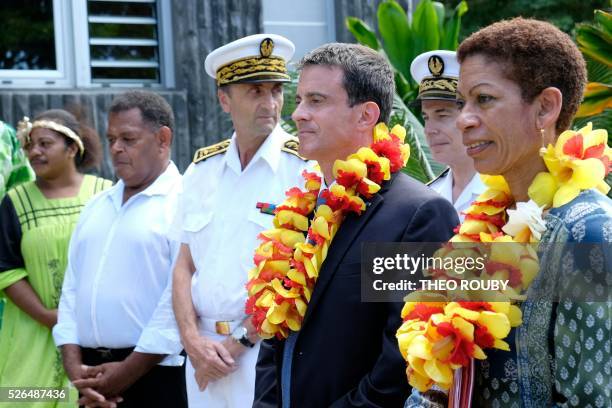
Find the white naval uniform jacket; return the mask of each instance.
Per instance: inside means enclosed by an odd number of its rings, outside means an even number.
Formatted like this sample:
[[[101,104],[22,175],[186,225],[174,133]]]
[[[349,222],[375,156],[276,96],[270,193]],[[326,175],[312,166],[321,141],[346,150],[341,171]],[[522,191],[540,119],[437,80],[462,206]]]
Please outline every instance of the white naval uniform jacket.
[[[253,254],[260,242],[257,237],[263,231],[272,228],[273,215],[265,213],[258,207],[257,203],[279,205],[285,200],[285,192],[292,187],[304,188],[303,170],[314,171],[314,165],[300,157],[285,146],[285,142],[296,139],[277,126],[260,147],[245,169],[241,169],[235,133],[230,140],[196,153],[196,159],[185,172],[177,211],[172,228],[172,237],[189,246],[196,270],[192,279],[192,299],[199,318],[200,333],[221,342],[224,337],[214,333],[214,321],[241,321],[245,318],[246,286],[249,270],[254,266]],[[193,368],[188,360],[186,372],[187,387],[190,406],[216,406],[239,407],[252,405],[255,376],[255,368],[259,347],[259,343],[240,357],[238,370],[225,377],[210,384],[204,392],[200,392],[195,384]],[[198,161],[202,151],[206,151],[202,160]]]
[[[189,245],[196,270],[192,282],[192,295],[196,311],[200,317],[218,320],[230,320],[245,318],[244,306],[247,296],[246,287],[248,271],[253,267],[253,253],[259,243],[257,236],[262,231],[272,228],[273,215],[264,213],[257,206],[257,202],[278,205],[285,199],[285,192],[292,187],[304,188],[303,169],[313,170],[312,164],[296,155],[283,150],[285,142],[294,138],[277,126],[260,147],[246,168],[242,171],[238,153],[235,133],[232,137],[227,150],[189,166],[183,177],[183,186],[176,215],[172,226],[172,236],[181,242]]]

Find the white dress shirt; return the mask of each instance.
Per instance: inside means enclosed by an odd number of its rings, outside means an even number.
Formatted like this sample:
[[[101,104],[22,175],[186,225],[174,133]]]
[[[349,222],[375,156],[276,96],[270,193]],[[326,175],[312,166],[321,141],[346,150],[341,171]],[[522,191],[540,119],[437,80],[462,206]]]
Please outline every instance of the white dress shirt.
[[[90,348],[123,348],[134,347],[137,352],[169,355],[162,364],[167,365],[179,365],[183,358],[177,354],[182,349],[171,305],[171,284],[172,269],[178,253],[178,244],[168,238],[167,234],[174,213],[181,177],[174,163],[170,162],[166,170],[146,189],[123,202],[124,183],[121,181],[89,202],[83,210],[70,242],[68,263],[63,285],[58,312],[58,322],[53,329],[53,335],[57,346],[75,344]]]
[[[486,190],[486,186],[482,182],[480,178],[480,174],[476,173],[457,198],[457,200],[453,203],[453,181],[452,170],[449,169],[435,180],[429,184],[429,186],[454,205],[460,220],[463,223],[465,216],[462,211],[467,210],[472,203],[481,194]]]

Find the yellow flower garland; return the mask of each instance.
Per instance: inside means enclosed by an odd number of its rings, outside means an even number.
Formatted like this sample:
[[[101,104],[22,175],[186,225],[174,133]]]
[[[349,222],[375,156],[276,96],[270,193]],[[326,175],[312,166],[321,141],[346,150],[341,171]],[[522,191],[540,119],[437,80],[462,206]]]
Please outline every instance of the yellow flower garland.
[[[607,145],[607,130],[593,130],[590,123],[577,132],[565,131],[559,137],[555,145],[549,145],[540,151],[548,171],[537,174],[528,190],[530,203],[517,203],[517,210],[509,209],[514,203],[509,187],[502,176],[481,176],[488,189],[467,209],[465,221],[458,228],[455,236],[435,254],[442,257],[465,256],[471,251],[475,254],[483,255],[483,243],[514,243],[502,251],[491,245],[485,248],[488,261],[484,271],[475,271],[469,276],[461,276],[449,271],[437,271],[431,274],[436,278],[453,279],[504,279],[509,281],[511,288],[498,294],[499,302],[454,301],[443,293],[415,292],[409,295],[401,314],[404,322],[396,334],[400,351],[407,363],[407,374],[410,385],[423,393],[434,385],[447,390],[452,384],[453,370],[467,366],[472,358],[487,359],[483,349],[494,348],[510,351],[510,347],[504,340],[512,328],[521,324],[522,315],[520,309],[510,301],[524,298],[523,294],[539,271],[537,255],[533,247],[539,241],[540,233],[545,225],[540,215],[542,209],[561,206],[571,201],[583,190],[595,188],[605,194],[611,189],[603,179],[611,171],[612,151]],[[513,215],[522,221],[512,221]]]
[[[259,237],[262,242],[255,251],[254,260],[255,266],[249,273],[247,288],[249,297],[246,304],[246,313],[252,316],[253,322],[261,338],[286,338],[290,331],[298,331],[306,312],[315,284],[331,243],[347,214],[351,212],[359,214],[366,209],[365,201],[378,192],[383,182],[390,180],[392,174],[402,169],[408,160],[410,152],[409,145],[403,143],[407,131],[397,124],[390,132],[385,124],[381,123],[374,128],[372,146],[361,148],[344,161],[338,159],[332,168],[335,182],[330,188],[319,193],[321,185],[321,176],[304,171],[305,191],[295,188],[286,191],[287,199],[275,210],[274,229],[262,232]],[[316,206],[317,199],[324,202]]]

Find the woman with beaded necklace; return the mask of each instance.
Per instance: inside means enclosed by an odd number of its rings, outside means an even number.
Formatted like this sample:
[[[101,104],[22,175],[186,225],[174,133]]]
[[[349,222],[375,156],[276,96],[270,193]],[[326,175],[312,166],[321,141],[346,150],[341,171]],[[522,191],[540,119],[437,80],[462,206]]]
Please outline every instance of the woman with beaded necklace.
[[[0,205],[0,217],[2,221],[0,228],[0,286],[7,298],[0,340],[0,387],[49,387],[57,389],[69,386],[63,369],[60,355],[55,346],[50,331],[57,321],[57,310],[66,262],[69,240],[81,210],[87,201],[98,192],[110,187],[111,181],[82,173],[86,170],[97,167],[100,160],[101,147],[97,134],[89,128],[82,126],[70,112],[57,109],[40,113],[31,124],[27,118],[19,124],[18,135],[22,138],[25,150],[36,175],[36,180],[17,186],[9,191]],[[70,404],[57,398],[35,406],[55,407]]]

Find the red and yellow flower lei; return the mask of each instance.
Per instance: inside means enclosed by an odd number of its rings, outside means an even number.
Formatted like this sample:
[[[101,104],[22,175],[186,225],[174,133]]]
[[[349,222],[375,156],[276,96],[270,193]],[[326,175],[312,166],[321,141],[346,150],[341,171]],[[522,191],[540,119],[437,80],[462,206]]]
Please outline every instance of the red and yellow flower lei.
[[[299,331],[322,265],[326,258],[330,244],[348,213],[360,214],[367,208],[364,199],[369,199],[380,190],[382,182],[390,180],[392,174],[404,167],[409,157],[410,149],[404,142],[406,130],[397,124],[390,132],[385,124],[381,123],[374,128],[372,146],[361,148],[345,160],[336,160],[332,170],[336,181],[331,187],[320,192],[321,178],[318,174],[304,171],[305,191],[295,187],[286,192],[287,199],[275,209],[274,228],[261,233],[259,237],[262,242],[255,251],[254,260],[255,266],[249,273],[247,288],[249,297],[246,303],[246,313],[252,316],[252,321],[261,338],[286,338],[290,331]],[[316,207],[318,198],[322,203]]]
[[[535,247],[545,224],[541,216],[542,209],[561,206],[572,200],[583,190],[595,188],[605,194],[611,189],[603,179],[611,171],[612,151],[607,145],[607,130],[592,130],[591,123],[577,132],[567,131],[562,133],[555,144],[541,149],[541,154],[548,170],[537,175],[528,189],[530,203],[517,203],[517,210],[508,209],[515,203],[508,186],[502,176],[483,176],[483,181],[489,188],[467,209],[465,221],[455,230],[456,234],[435,256],[448,257],[486,254],[487,262],[483,271],[470,271],[471,276],[461,276],[451,271],[434,271],[430,274],[436,279],[507,279],[511,288],[499,295],[499,301],[487,302],[453,298],[448,293],[416,292],[409,295],[402,311],[403,323],[396,335],[400,351],[407,363],[408,382],[422,393],[434,385],[447,390],[452,384],[454,370],[468,365],[471,359],[487,359],[483,350],[494,348],[510,351],[510,346],[504,340],[512,328],[521,325],[522,311],[510,301],[523,298],[522,294],[540,271]],[[500,242],[514,243],[503,247],[483,244]]]

